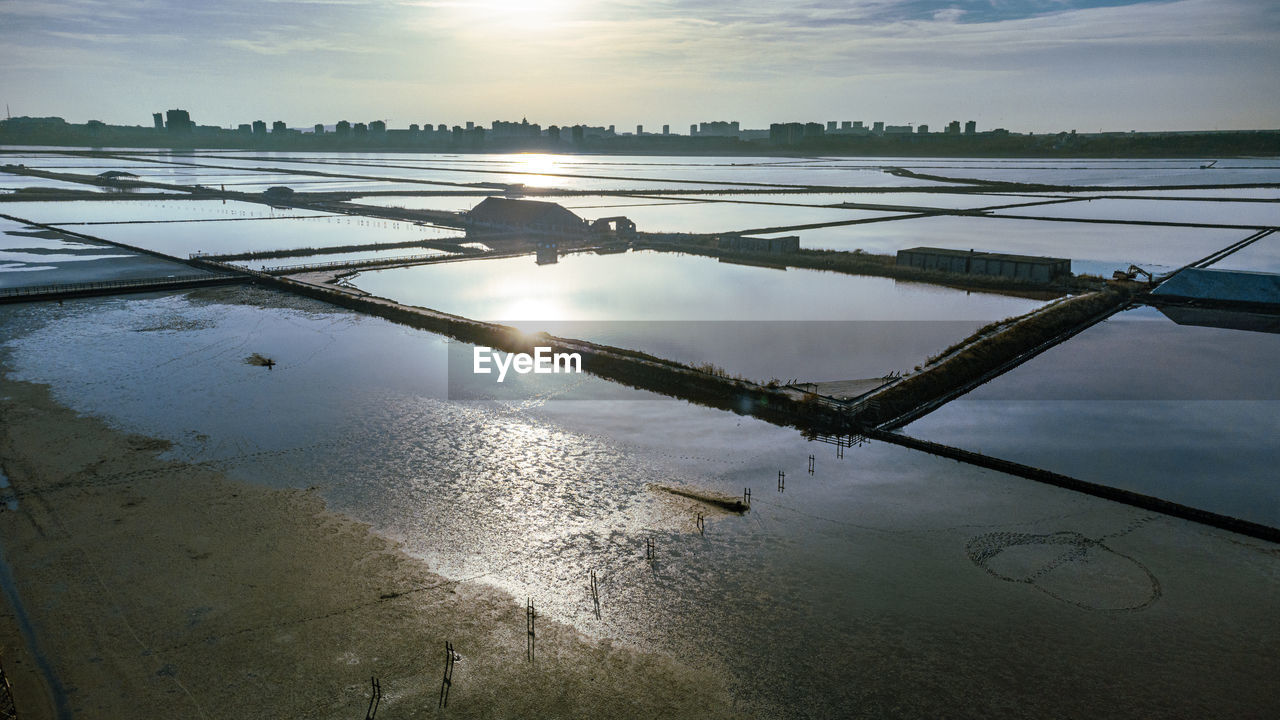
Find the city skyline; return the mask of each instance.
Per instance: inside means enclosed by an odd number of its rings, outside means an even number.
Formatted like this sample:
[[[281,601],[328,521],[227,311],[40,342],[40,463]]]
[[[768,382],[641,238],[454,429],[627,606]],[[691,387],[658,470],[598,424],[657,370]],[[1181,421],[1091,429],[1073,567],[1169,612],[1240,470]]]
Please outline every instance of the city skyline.
[[[1253,129],[1274,128],[1280,107],[1271,79],[1280,66],[1275,39],[1280,9],[1259,0],[932,2],[925,0],[877,0],[853,4],[818,1],[777,8],[754,2],[511,2],[288,0],[188,8],[171,0],[62,0],[34,5],[0,1],[4,98],[12,115],[53,116],[126,125],[147,125],[146,109],[189,108],[201,122],[225,127],[259,118],[305,128],[319,122],[386,120],[389,127],[531,117],[542,123],[662,128],[684,133],[692,123],[725,118],[756,129],[784,120],[883,120],[892,125],[925,123],[939,130],[953,118],[1018,132]]]

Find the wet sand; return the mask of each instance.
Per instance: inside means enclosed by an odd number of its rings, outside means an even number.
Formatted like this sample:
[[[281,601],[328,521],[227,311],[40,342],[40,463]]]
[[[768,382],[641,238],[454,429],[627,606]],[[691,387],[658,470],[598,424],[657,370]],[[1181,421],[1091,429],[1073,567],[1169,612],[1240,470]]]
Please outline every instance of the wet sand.
[[[527,663],[524,602],[477,583],[447,581],[365,526],[330,512],[312,492],[271,490],[232,481],[208,467],[160,459],[166,442],[121,432],[53,403],[45,386],[0,379],[0,453],[18,508],[0,511],[0,545],[42,658],[34,654],[8,602],[0,610],[0,653],[23,720],[42,718],[357,718],[368,708],[370,676],[378,676],[384,697],[377,717],[736,717],[722,673],[687,666],[673,658],[589,640],[566,626],[540,620],[537,627],[537,661]],[[447,639],[459,652],[447,711],[437,709]]]

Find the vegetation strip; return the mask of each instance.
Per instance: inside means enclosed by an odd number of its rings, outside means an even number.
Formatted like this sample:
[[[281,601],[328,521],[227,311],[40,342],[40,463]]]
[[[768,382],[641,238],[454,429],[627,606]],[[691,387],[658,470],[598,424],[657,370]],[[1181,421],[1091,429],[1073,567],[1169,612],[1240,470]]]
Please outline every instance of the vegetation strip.
[[[930,366],[874,393],[859,403],[866,408],[859,417],[871,417],[880,429],[897,427],[923,414],[921,409],[930,409],[1020,364],[1031,357],[1104,319],[1129,303],[1132,297],[1126,288],[1115,287],[1062,301],[1026,315],[1004,328],[991,334],[991,326],[982,329],[966,340],[947,350]]]
[[[993,276],[965,275],[898,265],[895,256],[852,251],[818,250],[802,249],[794,253],[779,254],[724,250],[706,245],[707,240],[696,235],[674,242],[639,239],[634,247],[664,252],[686,253],[741,263],[826,271],[853,275],[874,276],[1024,297],[1047,300],[1057,298],[1074,291],[1094,289],[1103,286],[1100,279],[1083,276],[1057,286],[1049,286]]]

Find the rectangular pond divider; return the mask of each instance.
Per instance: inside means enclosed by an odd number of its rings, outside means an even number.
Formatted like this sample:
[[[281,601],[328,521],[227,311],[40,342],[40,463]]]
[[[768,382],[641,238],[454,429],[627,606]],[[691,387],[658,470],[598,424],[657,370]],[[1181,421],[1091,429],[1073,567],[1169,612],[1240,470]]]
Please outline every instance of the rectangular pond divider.
[[[450,641],[445,641],[445,647],[446,653],[445,664],[438,707],[443,708],[447,707],[449,693],[452,683],[452,676],[456,655],[453,647]]]

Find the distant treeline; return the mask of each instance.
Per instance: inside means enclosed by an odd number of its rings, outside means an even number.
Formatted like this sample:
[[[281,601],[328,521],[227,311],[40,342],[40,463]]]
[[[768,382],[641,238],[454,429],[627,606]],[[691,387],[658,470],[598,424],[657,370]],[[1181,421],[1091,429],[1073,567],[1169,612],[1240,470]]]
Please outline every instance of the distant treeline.
[[[818,134],[803,136],[786,143],[766,139],[742,140],[735,137],[675,135],[588,135],[576,138],[569,132],[537,137],[495,137],[480,127],[447,131],[411,130],[387,130],[358,133],[304,133],[293,130],[260,134],[203,125],[180,131],[137,126],[113,126],[95,121],[74,125],[57,118],[23,118],[0,121],[0,145],[29,145],[188,149],[196,148],[289,151],[335,151],[504,152],[527,151],[563,153],[762,155],[811,155],[951,157],[1184,157],[1207,158],[1280,155],[1280,130],[1163,133],[1021,134],[999,131],[968,134],[930,133],[874,134]]]

